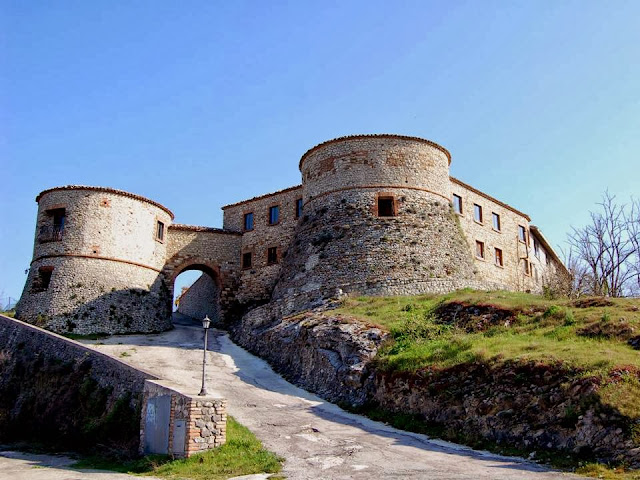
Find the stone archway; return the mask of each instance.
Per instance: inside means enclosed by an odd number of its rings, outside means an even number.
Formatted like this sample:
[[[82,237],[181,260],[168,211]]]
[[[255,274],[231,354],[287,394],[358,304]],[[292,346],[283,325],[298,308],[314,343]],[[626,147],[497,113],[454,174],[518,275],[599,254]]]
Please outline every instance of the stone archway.
[[[221,298],[222,286],[222,277],[219,266],[209,260],[196,257],[190,257],[176,256],[165,265],[163,272],[166,284],[170,292],[169,301],[173,302],[175,282],[179,275],[185,272],[195,270],[203,273],[180,298],[177,312],[196,319],[200,319],[207,315],[215,322],[219,322],[222,318]],[[173,304],[169,308],[173,310]]]

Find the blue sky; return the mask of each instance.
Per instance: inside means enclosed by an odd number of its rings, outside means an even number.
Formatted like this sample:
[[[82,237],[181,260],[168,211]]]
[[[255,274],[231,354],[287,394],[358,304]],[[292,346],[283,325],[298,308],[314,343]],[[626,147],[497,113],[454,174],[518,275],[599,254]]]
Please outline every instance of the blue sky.
[[[451,174],[528,213],[554,246],[562,244],[571,225],[582,225],[606,188],[623,201],[640,192],[640,2],[540,1],[254,1],[114,1],[0,2],[0,165],[4,180],[0,195],[0,206],[5,214],[0,236],[0,295],[19,297],[31,259],[38,191],[67,183],[110,186],[150,197],[174,210],[177,222],[221,227],[220,206],[299,183],[298,159],[309,147],[337,136],[360,133],[395,133],[420,136],[441,144],[452,152]]]

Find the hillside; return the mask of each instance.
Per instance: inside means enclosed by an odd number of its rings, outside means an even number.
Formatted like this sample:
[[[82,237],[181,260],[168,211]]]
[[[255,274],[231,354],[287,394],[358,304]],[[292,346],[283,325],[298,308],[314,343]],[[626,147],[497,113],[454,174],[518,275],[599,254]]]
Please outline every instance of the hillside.
[[[332,313],[346,322],[361,321],[389,332],[389,338],[380,348],[373,362],[377,378],[372,401],[364,411],[372,416],[406,424],[410,428],[437,434],[446,438],[480,446],[515,447],[514,452],[525,453],[537,450],[536,454],[558,463],[597,459],[630,464],[640,451],[640,300],[592,298],[577,299],[550,299],[528,294],[504,292],[479,292],[465,290],[442,296],[396,297],[366,297],[347,299]]]

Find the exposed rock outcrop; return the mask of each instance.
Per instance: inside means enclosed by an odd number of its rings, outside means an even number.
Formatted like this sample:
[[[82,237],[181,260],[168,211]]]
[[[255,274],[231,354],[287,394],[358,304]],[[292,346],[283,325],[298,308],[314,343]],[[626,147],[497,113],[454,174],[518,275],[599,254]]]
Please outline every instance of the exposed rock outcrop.
[[[507,361],[496,359],[463,364],[448,368],[424,368],[414,372],[388,372],[377,366],[373,360],[378,350],[390,337],[380,329],[322,308],[283,318],[277,302],[253,309],[232,327],[232,335],[237,342],[270,362],[273,367],[294,383],[317,394],[330,401],[357,406],[370,404],[392,413],[419,415],[430,426],[438,427],[447,438],[471,442],[491,442],[530,451],[539,449],[609,462],[623,462],[636,468],[640,467],[640,422],[606,404],[599,393],[604,386],[640,374],[629,369],[612,372],[609,378],[590,377],[560,362]],[[474,306],[465,308],[457,304],[438,313],[457,315],[440,321],[451,323],[457,322],[473,331],[492,325],[512,320],[506,311],[480,311]]]
[[[265,305],[252,310],[243,317],[241,321],[231,327],[234,340],[252,352],[267,360],[280,373],[292,382],[333,402],[361,405],[368,400],[368,390],[366,386],[370,381],[370,363],[387,335],[378,328],[326,313],[308,312],[280,319],[278,308]]]

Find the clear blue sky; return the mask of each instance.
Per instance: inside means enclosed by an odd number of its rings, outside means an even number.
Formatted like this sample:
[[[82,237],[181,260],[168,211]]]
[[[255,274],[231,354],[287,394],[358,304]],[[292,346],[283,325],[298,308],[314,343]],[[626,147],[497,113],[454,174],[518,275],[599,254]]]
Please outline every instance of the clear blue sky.
[[[452,175],[528,213],[555,246],[563,243],[570,226],[583,224],[606,188],[623,200],[640,192],[640,3],[636,1],[359,1],[121,1],[3,1],[0,6],[0,165],[3,178],[0,203],[4,216],[0,233],[0,295],[19,297],[32,254],[37,192],[66,183],[110,186],[147,196],[173,209],[177,222],[221,227],[220,206],[299,183],[298,159],[309,148],[332,137],[360,133],[396,133],[426,137],[452,151]]]

